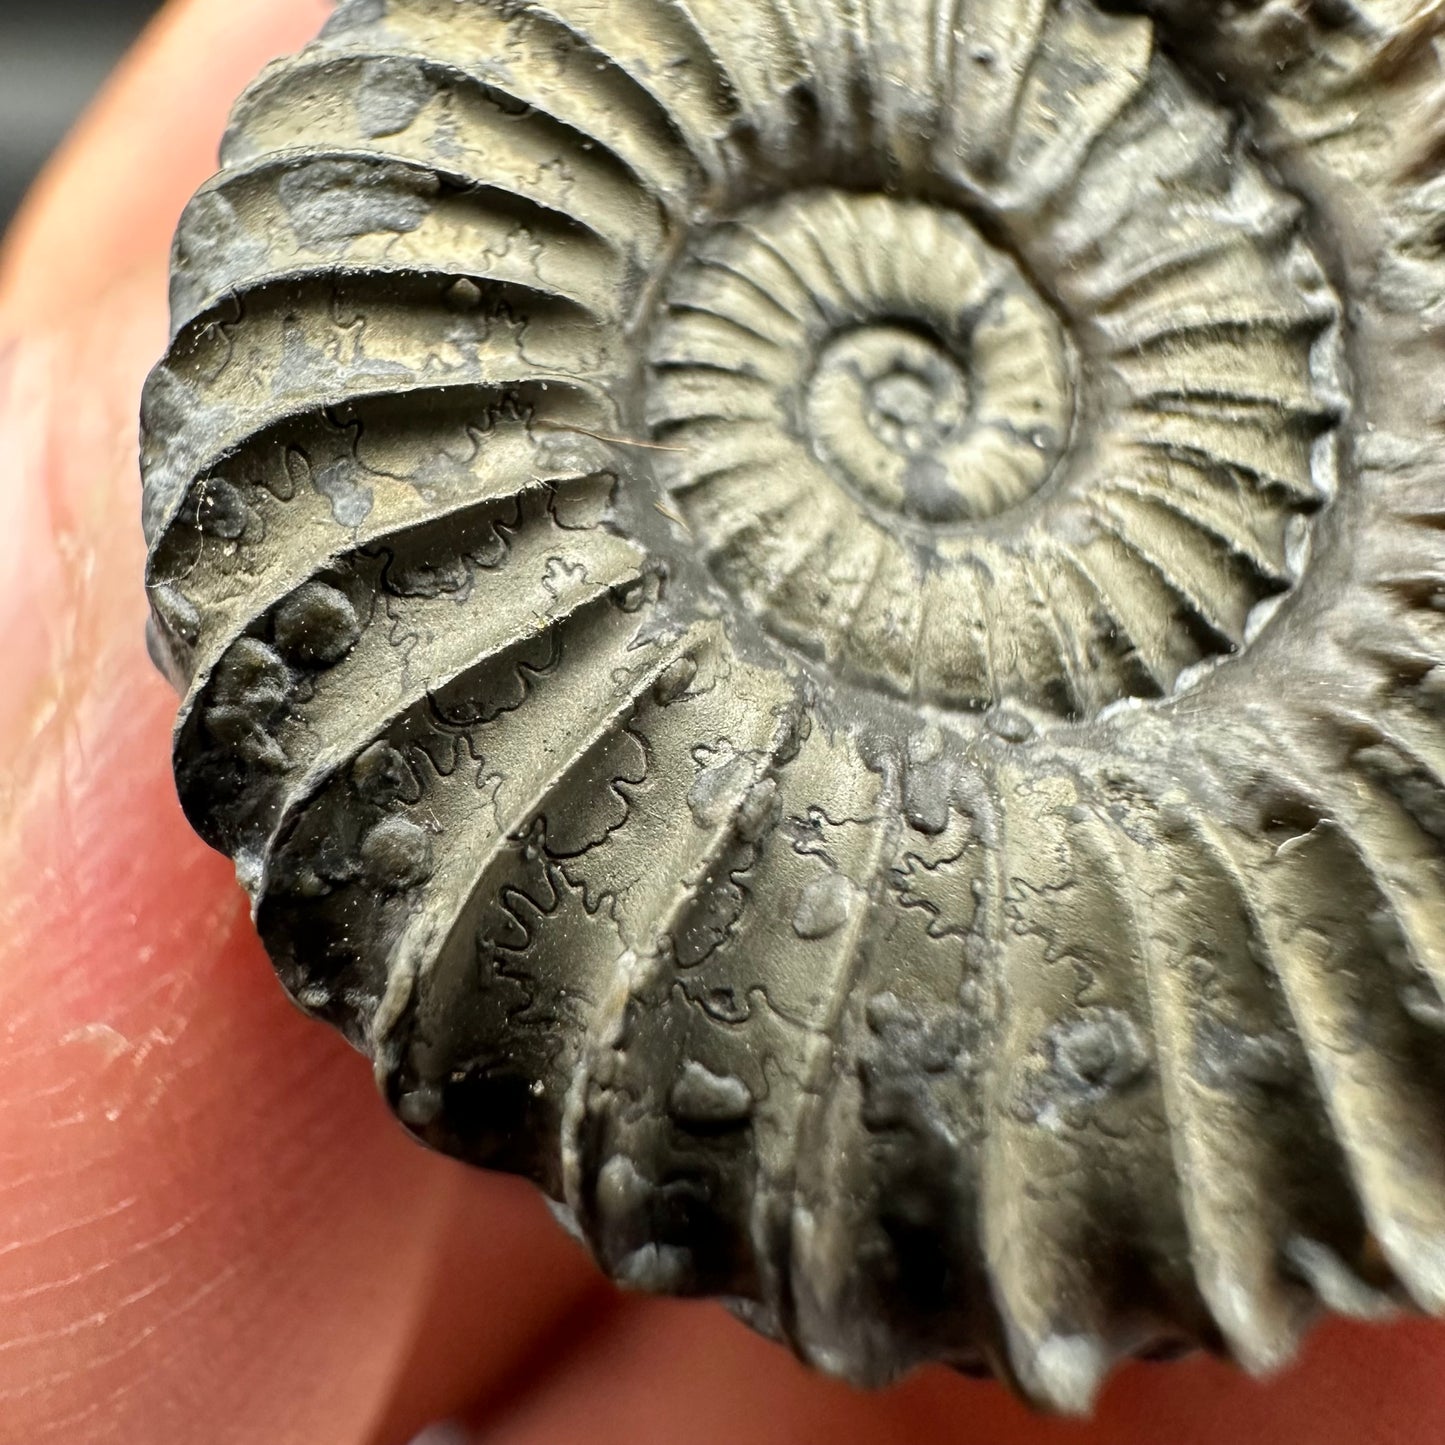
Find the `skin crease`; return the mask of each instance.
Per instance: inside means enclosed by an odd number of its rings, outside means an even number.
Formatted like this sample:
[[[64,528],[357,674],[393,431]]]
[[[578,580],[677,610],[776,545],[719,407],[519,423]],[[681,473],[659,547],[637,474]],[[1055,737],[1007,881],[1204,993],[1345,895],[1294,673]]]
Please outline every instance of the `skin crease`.
[[[817,1378],[711,1306],[625,1301],[602,1283],[526,1186],[465,1171],[408,1143],[371,1092],[365,1063],[286,1004],[255,938],[228,864],[193,838],[173,799],[166,742],[176,700],[145,658],[134,424],[141,378],[164,344],[165,249],[184,200],[210,170],[227,102],[267,58],[300,44],[323,19],[319,0],[187,0],[167,12],[51,169],[0,258],[0,587],[7,590],[0,699],[0,1197],[0,1444],[400,1445],[430,1420],[463,1415],[488,1445],[594,1445],[947,1442],[1022,1445],[1425,1445],[1445,1426],[1445,1329],[1416,1321],[1383,1329],[1331,1324],[1313,1336],[1302,1365],[1262,1386],[1209,1359],[1126,1370],[1111,1383],[1091,1425],[1035,1419],[997,1387],[926,1371],[895,1391],[866,1397]]]

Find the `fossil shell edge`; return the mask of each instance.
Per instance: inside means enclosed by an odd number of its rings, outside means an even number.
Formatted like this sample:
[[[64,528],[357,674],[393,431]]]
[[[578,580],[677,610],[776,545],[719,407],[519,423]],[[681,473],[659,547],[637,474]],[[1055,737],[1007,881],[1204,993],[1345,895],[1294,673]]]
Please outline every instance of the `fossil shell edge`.
[[[174,749],[181,801],[198,832],[233,858],[286,989],[365,1051],[403,1124],[434,1148],[535,1179],[615,1278],[637,1289],[717,1297],[822,1370],[876,1385],[928,1360],[1000,1373],[1040,1406],[1081,1412],[1119,1358],[1204,1345],[1262,1373],[1285,1362],[1320,1309],[1373,1317],[1404,1306],[1445,1313],[1445,465],[1441,459],[1445,244],[1439,6],[1346,0],[1328,7],[1003,0],[343,0],[318,41],[264,73],[237,105],[218,174],[190,203],[175,242],[172,343],[143,400],[152,654],[184,694]]]

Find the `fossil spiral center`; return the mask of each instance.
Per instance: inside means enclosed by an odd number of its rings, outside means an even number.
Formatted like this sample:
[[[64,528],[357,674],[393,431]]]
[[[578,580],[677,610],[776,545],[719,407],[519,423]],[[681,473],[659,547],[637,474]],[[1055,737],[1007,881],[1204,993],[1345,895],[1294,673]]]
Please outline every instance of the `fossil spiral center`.
[[[680,548],[702,557],[746,618],[835,674],[888,694],[975,712],[1021,702],[1066,719],[1087,716],[1122,698],[1163,696],[1201,663],[1246,646],[1255,609],[1291,587],[1297,518],[1328,492],[1332,319],[1335,312],[1320,269],[1287,229],[1261,240],[1252,212],[1193,208],[1173,216],[1167,246],[1150,232],[1092,239],[1059,222],[1018,221],[961,196],[958,203],[814,188],[792,192],[698,227],[664,282],[647,349],[643,419],[657,442],[652,475],[686,529]]]
[[[716,235],[675,279],[659,341],[671,355],[704,355],[710,368],[742,382],[762,376],[772,385],[771,411],[780,434],[801,440],[808,464],[885,526],[915,524],[924,530],[977,522],[1024,501],[1047,480],[1061,458],[1074,410],[1068,343],[1058,321],[1012,260],[983,240],[966,218],[946,208],[882,197],[819,191],[756,210]],[[769,298],[766,326],[735,324],[736,302]],[[796,486],[808,478],[789,463],[774,478]]]
[[[969,418],[971,389],[962,363],[936,342],[899,326],[884,323],[845,333],[825,348],[807,394],[808,425],[814,448],[833,471],[874,502],[926,520],[953,521],[969,516],[968,493],[939,461],[938,453],[956,437]]]
[[[840,343],[825,360],[830,368],[843,367],[846,379],[856,378],[863,388],[866,419],[873,434],[890,449],[915,456],[941,444],[961,426],[969,404],[967,383],[958,364],[939,349],[904,331],[884,327],[863,332]],[[815,378],[813,400],[818,401],[819,385]]]
[[[1052,470],[1068,417],[1068,384],[1059,368],[1046,366],[1025,373],[1017,367],[1020,352],[1057,361],[1064,350],[1051,318],[996,258],[989,294],[974,305],[933,307],[925,297],[916,317],[861,323],[824,343],[806,393],[806,429],[813,451],[835,479],[872,506],[925,524],[958,524],[990,516],[1030,495]]]

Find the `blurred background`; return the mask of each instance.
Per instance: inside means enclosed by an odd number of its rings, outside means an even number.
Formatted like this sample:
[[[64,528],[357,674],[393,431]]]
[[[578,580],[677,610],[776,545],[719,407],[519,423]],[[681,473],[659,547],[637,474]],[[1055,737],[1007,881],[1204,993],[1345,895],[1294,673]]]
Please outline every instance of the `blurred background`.
[[[160,8],[160,0],[0,0],[0,233],[6,228],[31,180],[149,18]]]

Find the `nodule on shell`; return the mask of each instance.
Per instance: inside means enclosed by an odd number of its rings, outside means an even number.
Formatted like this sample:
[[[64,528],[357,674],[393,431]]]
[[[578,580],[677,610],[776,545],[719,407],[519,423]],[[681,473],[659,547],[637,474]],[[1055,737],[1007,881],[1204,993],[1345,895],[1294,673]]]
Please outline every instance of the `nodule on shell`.
[[[1016,0],[344,0],[315,44],[267,70],[237,105],[219,173],[190,204],[175,244],[173,344],[145,394],[145,503],[154,654],[185,695],[175,738],[180,797],[202,837],[234,858],[285,987],[367,1053],[400,1120],[434,1148],[535,1179],[617,1279],[637,1289],[719,1296],[823,1370],[878,1384],[930,1359],[1002,1373],[1039,1405],[1083,1411],[1118,1358],[1200,1344],[1262,1371],[1283,1364],[1318,1311],[1445,1310],[1445,479],[1438,449],[1444,280],[1436,7],[1364,0],[1323,7]]]

